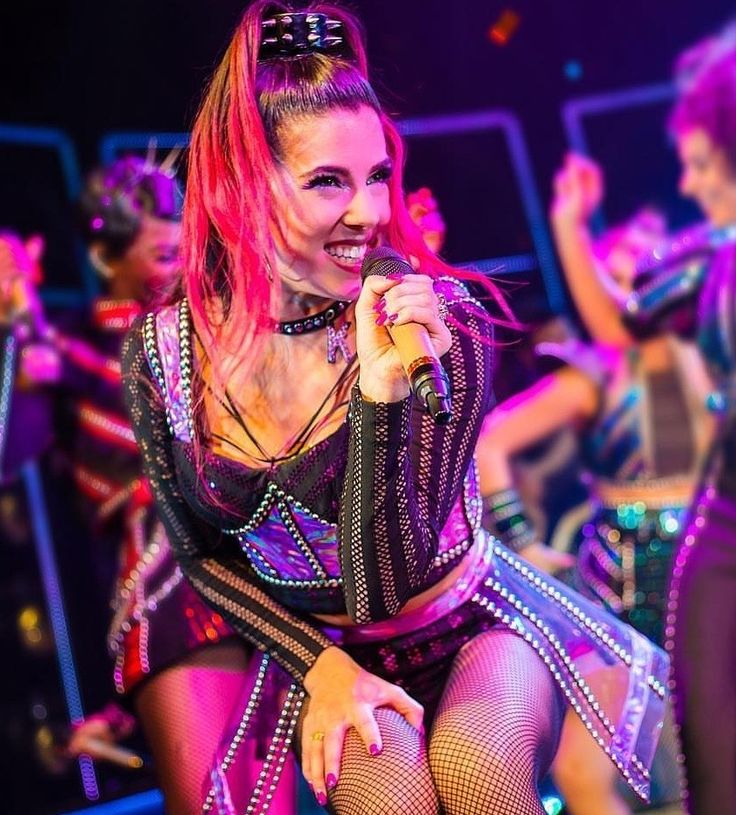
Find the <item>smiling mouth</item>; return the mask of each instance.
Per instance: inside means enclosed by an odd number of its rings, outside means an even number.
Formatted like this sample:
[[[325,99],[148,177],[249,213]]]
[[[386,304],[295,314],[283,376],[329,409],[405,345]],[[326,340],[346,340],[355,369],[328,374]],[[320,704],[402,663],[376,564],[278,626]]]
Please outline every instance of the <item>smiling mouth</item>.
[[[342,265],[353,267],[362,265],[364,259],[367,251],[368,245],[364,243],[359,245],[351,244],[340,244],[336,243],[325,246],[325,251],[333,260]]]

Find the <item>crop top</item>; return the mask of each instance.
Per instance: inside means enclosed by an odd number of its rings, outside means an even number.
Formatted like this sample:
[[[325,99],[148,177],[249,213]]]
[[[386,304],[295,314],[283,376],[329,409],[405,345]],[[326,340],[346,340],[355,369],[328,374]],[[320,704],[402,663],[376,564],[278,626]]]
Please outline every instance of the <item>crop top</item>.
[[[193,443],[194,431],[191,322],[186,300],[145,316],[134,325],[125,342],[123,365],[126,399],[148,477],[171,545],[188,579],[210,605],[220,612],[247,641],[270,654],[299,682],[330,642],[310,613],[347,613],[359,624],[393,617],[410,599],[437,582],[460,561],[479,532],[481,508],[473,459],[479,429],[492,399],[492,324],[485,309],[456,280],[441,277],[435,284],[448,301],[452,346],[442,361],[451,383],[454,413],[448,425],[438,427],[412,396],[392,404],[368,403],[354,387],[345,422],[333,433],[300,454],[267,469],[257,469],[206,450],[208,439],[203,439],[203,462],[197,467]],[[207,479],[210,491],[203,489],[202,478]]]

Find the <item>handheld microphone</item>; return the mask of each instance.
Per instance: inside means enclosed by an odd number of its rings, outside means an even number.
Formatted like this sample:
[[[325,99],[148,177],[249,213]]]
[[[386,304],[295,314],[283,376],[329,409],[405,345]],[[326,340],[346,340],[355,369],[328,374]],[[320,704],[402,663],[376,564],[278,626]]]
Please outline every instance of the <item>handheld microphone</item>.
[[[412,392],[433,418],[436,424],[443,425],[450,421],[452,414],[451,392],[449,379],[436,354],[427,331],[423,326],[415,323],[386,327],[396,348],[410,383]],[[361,276],[364,281],[368,275],[413,274],[414,270],[409,263],[390,247],[382,246],[368,252],[362,264]]]
[[[84,740],[82,747],[81,753],[89,755],[94,759],[100,761],[106,761],[119,766],[129,769],[141,769],[144,765],[144,760],[135,752],[127,748],[111,743],[99,738],[90,736]]]
[[[149,764],[148,759],[129,749],[96,736],[89,735],[75,742],[74,750],[70,751],[71,728],[67,725],[43,725],[36,731],[34,742],[37,757],[45,768],[54,774],[66,772],[70,765],[82,756],[86,756],[96,761],[105,761],[130,770],[143,768]]]

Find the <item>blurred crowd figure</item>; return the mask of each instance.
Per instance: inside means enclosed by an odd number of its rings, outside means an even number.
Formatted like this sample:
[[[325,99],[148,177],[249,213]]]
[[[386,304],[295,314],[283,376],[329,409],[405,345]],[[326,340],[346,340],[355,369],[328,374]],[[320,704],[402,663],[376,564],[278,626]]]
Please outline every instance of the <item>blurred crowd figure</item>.
[[[106,290],[84,315],[63,315],[53,323],[48,319],[37,287],[42,277],[43,239],[39,236],[22,237],[7,231],[0,235],[0,299],[5,353],[1,364],[14,378],[2,472],[7,482],[15,475],[21,462],[40,456],[54,439],[69,452],[68,472],[83,503],[81,516],[87,523],[92,549],[69,554],[93,560],[91,593],[97,599],[86,604],[85,613],[93,618],[105,613],[101,596],[108,595],[113,608],[106,640],[112,658],[110,696],[116,692],[120,701],[106,704],[75,727],[64,751],[137,767],[135,754],[113,747],[132,734],[137,718],[141,723],[169,809],[182,812],[186,802],[200,798],[219,744],[228,728],[235,728],[244,710],[243,693],[248,667],[244,651],[220,616],[206,607],[183,579],[155,513],[123,402],[119,355],[122,341],[135,318],[171,287],[178,284],[181,190],[172,172],[140,157],[126,157],[90,174],[79,202],[79,223],[91,261]],[[52,428],[50,411],[28,410],[36,401],[44,405],[52,397],[65,420]],[[101,637],[85,645],[102,652],[105,643]],[[278,814],[280,797],[291,795],[286,783],[272,809]],[[241,759],[252,744],[240,750]],[[82,561],[77,568],[90,572]]]
[[[507,544],[537,566],[567,579],[575,587],[661,645],[670,564],[686,509],[696,488],[698,467],[709,445],[711,424],[705,408],[710,386],[696,349],[669,334],[620,350],[598,339],[599,324],[593,318],[586,327],[591,338],[539,343],[537,354],[559,360],[562,366],[500,405],[488,415],[479,443],[478,456],[482,492],[486,497],[486,524]],[[662,215],[645,208],[593,241],[587,224],[602,195],[602,173],[590,160],[570,154],[556,177],[551,216],[558,245],[565,244],[575,260],[562,263],[566,277],[598,275],[621,307],[634,286],[637,262],[664,242],[666,230]],[[519,492],[510,463],[514,454],[563,427],[576,427],[590,500],[559,521],[551,546],[544,545]],[[568,716],[552,773],[572,814],[630,812],[604,756],[583,726]],[[670,724],[655,763],[653,802],[658,805],[680,799],[678,752]]]
[[[680,193],[696,201],[707,220],[664,240],[663,221],[647,209],[594,241],[587,223],[603,199],[603,177],[600,168],[583,156],[569,155],[555,179],[550,220],[569,289],[592,342],[540,347],[540,352],[559,356],[567,365],[490,413],[478,447],[488,526],[531,561],[553,571],[566,563],[540,544],[514,485],[508,455],[561,423],[579,425],[594,501],[576,536],[558,536],[555,542],[575,553],[573,584],[667,648],[673,659],[671,683],[675,728],[661,739],[659,770],[664,773],[663,802],[671,799],[678,764],[682,766],[681,795],[688,812],[700,815],[731,810],[736,804],[736,731],[731,713],[736,709],[732,651],[734,536],[736,531],[734,333],[736,254],[736,28],[730,27],[684,54],[677,68],[679,94],[669,121],[681,163]],[[584,730],[567,721],[553,771],[571,813],[627,812],[626,804]]]

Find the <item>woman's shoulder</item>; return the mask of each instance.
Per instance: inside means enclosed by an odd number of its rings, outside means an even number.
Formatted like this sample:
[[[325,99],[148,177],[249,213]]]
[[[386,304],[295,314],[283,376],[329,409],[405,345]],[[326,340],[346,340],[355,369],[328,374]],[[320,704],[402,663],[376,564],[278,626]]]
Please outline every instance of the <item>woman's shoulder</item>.
[[[668,269],[681,268],[695,263],[707,261],[722,245],[736,243],[736,226],[714,227],[706,222],[700,222],[684,228],[664,240],[644,255],[637,263],[637,278],[645,278]]]
[[[707,224],[698,224],[680,232],[645,256],[637,265],[634,290],[625,303],[623,316],[628,328],[637,338],[645,338],[658,333],[671,332],[687,337],[694,334],[696,322],[696,303],[706,281],[714,258],[724,246],[733,246],[736,241],[736,227],[714,228]]]
[[[189,441],[193,433],[191,394],[191,379],[192,375],[190,317],[187,301],[183,299],[147,312],[141,316],[131,328],[126,339],[123,358],[124,374],[140,374],[146,371],[146,377],[165,406],[167,421],[174,437]]]
[[[122,350],[123,372],[137,365],[136,360],[143,358],[155,380],[161,385],[165,369],[179,366],[181,355],[181,342],[183,331],[189,332],[189,313],[186,300],[182,299],[143,312],[134,320],[125,337]]]
[[[478,332],[484,335],[492,336],[494,322],[489,309],[481,300],[485,298],[481,283],[448,274],[444,274],[434,279],[434,289],[438,297],[441,315],[450,328],[459,328],[463,326],[469,329],[472,324],[473,329],[466,333],[477,338]],[[444,319],[449,316],[450,320]]]
[[[135,318],[127,332],[125,339],[125,347],[151,347],[158,344],[161,339],[174,338],[178,341],[183,328],[189,328],[189,311],[186,299],[182,299],[144,311]]]
[[[435,279],[434,284],[434,288],[436,293],[441,296],[447,306],[451,307],[460,303],[472,303],[480,305],[479,301],[472,295],[468,282],[457,277],[447,274],[443,274]]]

